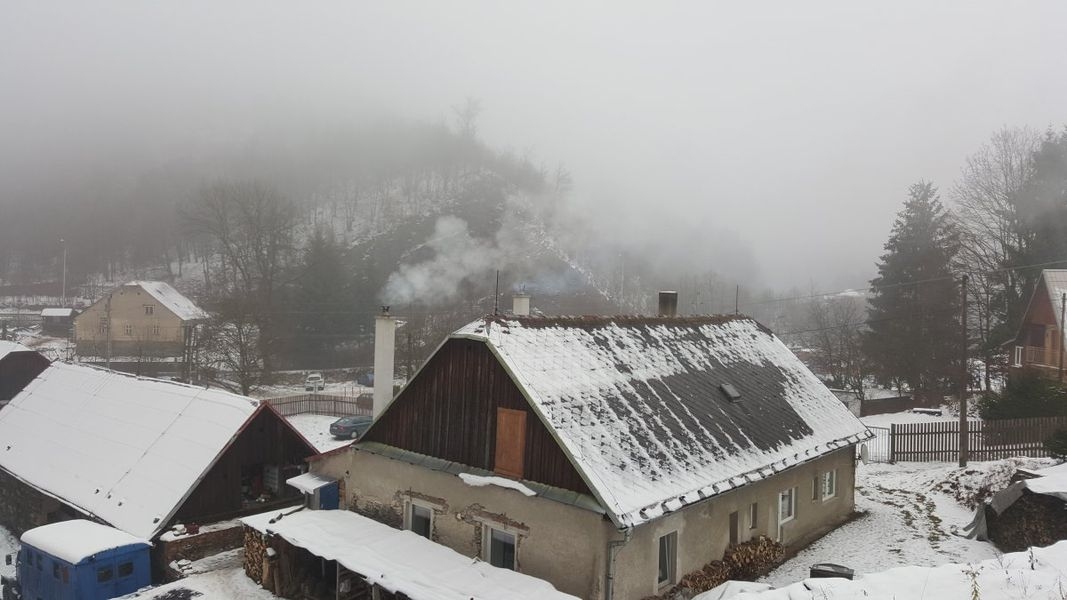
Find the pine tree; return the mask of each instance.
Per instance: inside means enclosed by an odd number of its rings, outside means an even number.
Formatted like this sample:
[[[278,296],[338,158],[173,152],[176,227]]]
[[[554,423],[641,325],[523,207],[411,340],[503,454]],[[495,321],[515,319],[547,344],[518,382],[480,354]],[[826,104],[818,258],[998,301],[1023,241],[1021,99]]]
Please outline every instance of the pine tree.
[[[958,282],[953,276],[951,265],[959,249],[959,237],[954,225],[940,202],[936,188],[931,183],[921,182],[910,186],[908,200],[896,220],[878,265],[878,276],[872,280],[868,314],[869,330],[864,334],[863,346],[880,381],[899,387],[903,383],[915,394],[937,394],[952,389],[958,373],[960,334],[958,322],[960,303]]]
[[[355,321],[355,307],[351,290],[351,277],[344,265],[343,249],[330,231],[319,229],[309,240],[299,272],[294,296],[295,332],[296,342],[293,346],[298,363],[304,366],[320,366],[329,363],[338,344],[354,335]]]

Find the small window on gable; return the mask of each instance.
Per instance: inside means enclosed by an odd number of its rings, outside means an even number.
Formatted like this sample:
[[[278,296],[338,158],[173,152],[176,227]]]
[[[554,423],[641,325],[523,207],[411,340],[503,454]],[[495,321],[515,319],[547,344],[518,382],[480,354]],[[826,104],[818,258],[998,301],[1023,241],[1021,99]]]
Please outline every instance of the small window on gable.
[[[124,332],[126,336],[132,336],[133,334],[133,329],[132,324],[128,323],[124,325]]]
[[[154,311],[154,306],[150,305],[144,305],[144,315],[149,316],[153,315]]]
[[[160,334],[160,327],[157,323],[152,326],[152,335],[158,337]]]
[[[750,505],[749,516],[749,529],[756,529],[758,522],[758,503],[753,503]]]

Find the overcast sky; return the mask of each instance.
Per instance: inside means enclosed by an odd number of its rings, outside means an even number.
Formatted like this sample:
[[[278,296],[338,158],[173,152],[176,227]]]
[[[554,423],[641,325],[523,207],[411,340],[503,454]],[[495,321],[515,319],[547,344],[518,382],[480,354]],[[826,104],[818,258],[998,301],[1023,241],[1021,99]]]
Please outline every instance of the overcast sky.
[[[548,165],[565,164],[575,176],[575,203],[598,211],[614,236],[691,240],[732,235],[756,258],[765,284],[829,289],[864,284],[911,182],[932,179],[947,195],[964,159],[1002,125],[1058,126],[1067,121],[1067,2],[853,2],[667,3],[427,2],[7,2],[0,23],[0,124],[7,171],[74,167],[94,154],[133,148],[141,155],[165,157],[248,136],[273,123],[314,123],[377,111],[430,121],[450,118],[450,107],[474,96],[485,106],[479,134],[495,146],[530,152]]]

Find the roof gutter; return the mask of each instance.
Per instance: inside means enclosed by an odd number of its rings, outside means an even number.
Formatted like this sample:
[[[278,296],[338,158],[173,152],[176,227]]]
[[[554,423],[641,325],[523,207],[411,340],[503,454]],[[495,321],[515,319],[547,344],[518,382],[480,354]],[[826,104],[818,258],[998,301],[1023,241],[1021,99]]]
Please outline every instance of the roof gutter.
[[[605,600],[614,600],[614,594],[615,564],[616,552],[630,541],[632,537],[632,527],[626,527],[623,531],[623,539],[619,540],[612,540],[607,543],[607,558],[605,582]]]

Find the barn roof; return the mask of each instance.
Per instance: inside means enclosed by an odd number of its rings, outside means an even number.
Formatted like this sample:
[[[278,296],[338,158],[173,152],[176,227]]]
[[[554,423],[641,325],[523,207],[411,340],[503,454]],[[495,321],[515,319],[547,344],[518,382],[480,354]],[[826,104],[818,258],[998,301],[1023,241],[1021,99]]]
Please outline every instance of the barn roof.
[[[160,281],[134,281],[127,284],[139,286],[182,320],[187,321],[208,319],[209,315],[168,283]]]
[[[262,408],[256,400],[226,392],[127,375],[95,368],[55,362],[30,383],[0,413],[0,467],[34,487],[139,538],[150,539],[161,530],[247,422]]]
[[[480,318],[451,336],[483,341],[499,359],[618,526],[634,526],[700,500],[768,476],[783,469],[870,437],[868,430],[769,329],[746,317],[509,317]]]
[[[68,317],[73,315],[75,309],[69,308],[53,307],[51,308],[45,308],[41,310],[41,317]]]

